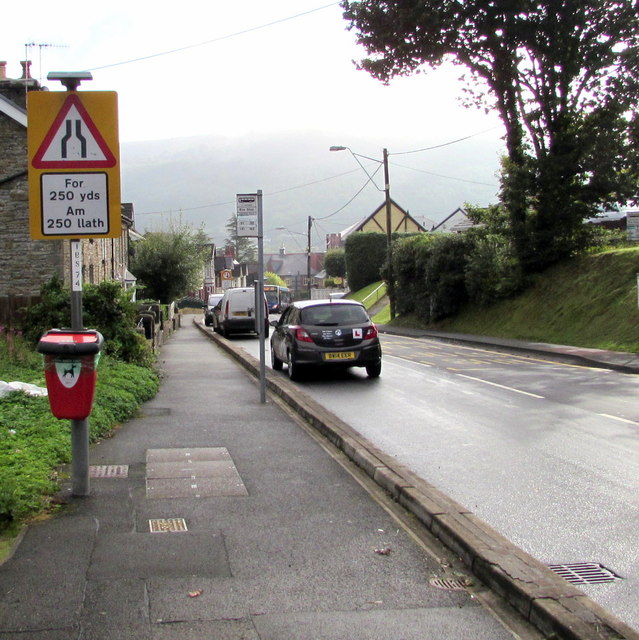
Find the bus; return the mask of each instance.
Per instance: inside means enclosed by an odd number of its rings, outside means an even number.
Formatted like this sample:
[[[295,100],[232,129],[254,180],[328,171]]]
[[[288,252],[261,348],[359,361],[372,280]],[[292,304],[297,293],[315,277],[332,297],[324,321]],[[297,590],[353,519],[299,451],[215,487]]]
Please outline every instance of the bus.
[[[276,285],[266,284],[264,286],[264,293],[267,301],[269,313],[282,313],[289,305],[292,301],[292,296],[290,290],[286,287]]]

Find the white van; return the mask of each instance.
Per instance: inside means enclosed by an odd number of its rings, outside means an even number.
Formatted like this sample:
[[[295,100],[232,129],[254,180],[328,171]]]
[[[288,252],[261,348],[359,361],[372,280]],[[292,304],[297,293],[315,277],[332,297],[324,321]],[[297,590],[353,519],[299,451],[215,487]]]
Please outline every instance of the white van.
[[[251,287],[244,288],[234,288],[226,290],[223,296],[214,309],[213,330],[226,337],[231,333],[258,332],[255,309],[255,289]],[[268,336],[269,332],[268,309],[265,297],[264,299],[264,335]]]

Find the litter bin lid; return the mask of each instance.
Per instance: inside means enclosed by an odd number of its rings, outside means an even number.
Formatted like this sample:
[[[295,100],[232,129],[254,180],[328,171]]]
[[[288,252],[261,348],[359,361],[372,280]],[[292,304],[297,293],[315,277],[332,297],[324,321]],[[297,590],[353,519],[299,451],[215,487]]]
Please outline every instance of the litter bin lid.
[[[67,330],[53,329],[48,331],[41,337],[37,347],[38,352],[45,354],[56,355],[64,354],[75,355],[86,355],[98,353],[101,350],[103,342],[103,336],[95,330],[75,331]]]

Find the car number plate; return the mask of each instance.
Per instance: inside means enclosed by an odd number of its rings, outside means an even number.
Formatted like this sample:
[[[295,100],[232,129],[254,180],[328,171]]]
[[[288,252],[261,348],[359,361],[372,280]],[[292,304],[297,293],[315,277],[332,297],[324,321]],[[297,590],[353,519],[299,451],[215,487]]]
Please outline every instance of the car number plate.
[[[233,314],[235,316],[246,316],[248,315],[247,312],[243,311],[238,311]]]
[[[356,358],[356,354],[353,352],[330,352],[324,354],[325,360],[352,360]]]

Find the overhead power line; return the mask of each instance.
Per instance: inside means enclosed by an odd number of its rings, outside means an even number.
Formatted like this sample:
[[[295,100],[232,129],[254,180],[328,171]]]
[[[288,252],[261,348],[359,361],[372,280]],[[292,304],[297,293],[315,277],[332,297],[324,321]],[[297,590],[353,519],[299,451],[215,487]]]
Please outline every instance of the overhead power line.
[[[187,50],[201,47],[263,29],[308,15],[315,12],[340,4],[338,1],[303,12],[267,23],[201,42],[143,56],[92,68],[87,70],[93,71],[115,67],[181,52]]]

